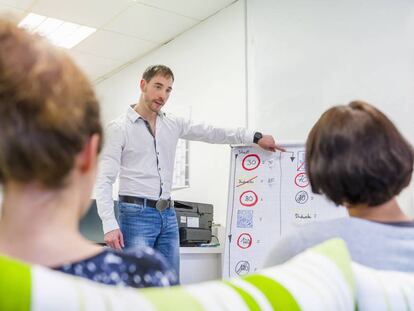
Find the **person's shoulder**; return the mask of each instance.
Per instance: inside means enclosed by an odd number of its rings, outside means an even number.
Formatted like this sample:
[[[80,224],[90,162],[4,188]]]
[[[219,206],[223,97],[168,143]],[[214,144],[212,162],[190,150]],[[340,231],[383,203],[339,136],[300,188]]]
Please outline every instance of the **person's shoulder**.
[[[108,122],[107,126],[110,127],[116,126],[119,127],[123,127],[123,126],[127,121],[127,113],[124,113],[122,114]]]
[[[305,250],[330,238],[337,237],[342,237],[342,228],[346,228],[349,221],[348,217],[347,217],[307,224],[293,228],[292,230],[288,232],[277,241],[273,247],[266,261],[266,266],[269,266],[281,264]]]
[[[121,262],[128,262],[135,263],[139,262],[141,264],[145,261],[152,262],[155,266],[159,266],[161,261],[155,254],[155,252],[148,251],[146,247],[144,248],[134,248],[122,251],[117,250],[110,248],[106,248],[102,254],[102,256],[107,256],[107,262],[115,263],[116,262],[120,263]]]
[[[379,222],[361,219],[356,217],[352,218],[352,223],[356,228],[360,228],[360,230],[366,232],[370,232],[374,234],[381,234],[388,237],[394,236],[399,236],[403,235],[408,239],[414,239],[414,222],[410,221],[398,222]]]
[[[124,135],[127,131],[128,117],[126,113],[125,113],[108,122],[106,126],[106,133],[109,138],[115,136]]]
[[[170,269],[165,259],[161,254],[149,247],[136,247],[123,251],[119,251],[107,248],[105,256],[106,256],[105,261],[115,263],[122,266],[130,275],[130,282],[134,282],[134,287],[161,286],[177,285],[177,278],[174,271]]]
[[[159,114],[159,115],[164,121],[171,122],[178,122],[184,119],[184,118],[181,117],[170,112],[162,111]]]
[[[350,218],[348,217],[342,217],[340,218],[332,219],[328,220],[318,221],[307,224],[301,225],[295,228],[294,232],[298,234],[299,233],[305,233],[313,231],[319,231],[323,228],[324,229],[335,228],[345,226],[349,224],[350,222]]]
[[[132,252],[126,251],[120,251],[108,248],[106,248],[101,252],[88,258],[59,267],[54,268],[55,270],[90,279],[94,281],[106,284],[126,286],[139,288],[144,287],[163,287],[177,284],[177,278],[174,272],[168,268],[162,257],[161,258],[153,251],[146,249],[141,250],[137,249]]]
[[[318,243],[326,239],[333,237],[342,237],[344,232],[349,231],[351,227],[355,226],[354,221],[348,217],[341,217],[341,218],[311,223],[297,227],[292,230],[288,233],[281,239],[283,244],[288,246],[294,243],[302,243],[304,246],[308,247],[316,243]]]
[[[146,247],[133,247],[124,251],[120,254],[126,258],[133,260],[137,260],[144,261],[142,260],[153,262],[161,266],[167,266],[166,260],[164,258],[160,253],[156,251],[152,248],[148,247],[144,246]]]
[[[161,112],[160,114],[163,121],[169,128],[181,129],[188,124],[192,123],[191,122],[191,121],[181,116],[179,116],[169,112]]]

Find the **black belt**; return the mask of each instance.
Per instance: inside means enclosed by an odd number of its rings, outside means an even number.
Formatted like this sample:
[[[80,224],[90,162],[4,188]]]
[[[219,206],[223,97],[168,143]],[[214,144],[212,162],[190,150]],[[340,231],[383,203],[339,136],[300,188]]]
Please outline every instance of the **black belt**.
[[[148,207],[155,208],[160,211],[162,211],[170,207],[174,207],[174,203],[175,202],[170,199],[166,200],[161,199],[159,200],[153,200],[145,198],[137,197],[133,196],[119,195],[119,201],[123,202],[128,203],[143,205]]]

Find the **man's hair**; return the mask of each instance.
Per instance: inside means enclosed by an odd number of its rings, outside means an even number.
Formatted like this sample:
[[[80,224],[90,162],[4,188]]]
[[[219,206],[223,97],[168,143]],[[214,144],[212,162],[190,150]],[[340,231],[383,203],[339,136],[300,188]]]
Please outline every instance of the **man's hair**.
[[[57,188],[63,186],[68,174],[74,166],[75,157],[82,149],[89,138],[95,133],[102,136],[99,107],[94,91],[89,81],[81,71],[63,51],[52,46],[39,36],[31,34],[11,23],[0,19],[0,182],[6,182],[12,180],[20,182],[27,182],[36,181],[49,188]]]
[[[343,204],[366,204],[370,206],[376,206],[386,202],[396,195],[409,184],[412,175],[414,158],[412,146],[405,140],[391,121],[379,110],[367,103],[360,101],[353,101],[349,105],[333,107],[325,112],[310,131],[306,145],[306,157],[307,171],[313,192],[325,194],[328,198],[338,205]]]
[[[164,65],[152,65],[147,68],[143,74],[142,79],[143,79],[147,82],[149,82],[154,76],[159,75],[160,75],[167,78],[172,78],[172,81],[174,81],[174,75],[171,69],[168,67]]]

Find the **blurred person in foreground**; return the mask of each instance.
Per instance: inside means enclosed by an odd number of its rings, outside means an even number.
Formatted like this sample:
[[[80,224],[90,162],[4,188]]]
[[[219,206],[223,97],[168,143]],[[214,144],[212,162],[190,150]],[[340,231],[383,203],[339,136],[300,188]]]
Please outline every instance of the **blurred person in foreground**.
[[[0,253],[29,263],[40,264],[64,272],[107,284],[137,287],[156,286],[167,286],[176,283],[175,275],[167,266],[163,256],[148,248],[137,250],[130,253],[122,253],[96,245],[82,237],[78,229],[79,221],[90,205],[90,197],[95,179],[98,154],[101,148],[102,136],[99,107],[93,88],[85,76],[64,51],[54,47],[38,36],[30,34],[12,23],[0,19],[0,182],[3,187],[4,194],[0,224]]]

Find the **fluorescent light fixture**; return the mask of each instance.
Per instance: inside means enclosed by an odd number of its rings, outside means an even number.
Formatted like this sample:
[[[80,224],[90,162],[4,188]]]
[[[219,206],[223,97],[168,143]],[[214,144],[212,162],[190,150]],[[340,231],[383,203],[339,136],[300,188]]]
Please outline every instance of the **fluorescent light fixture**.
[[[48,39],[54,44],[61,47],[69,49],[75,46],[97,30],[94,28],[88,27],[54,18],[44,16],[33,13],[29,13],[19,24],[19,26],[33,32],[38,33]]]

